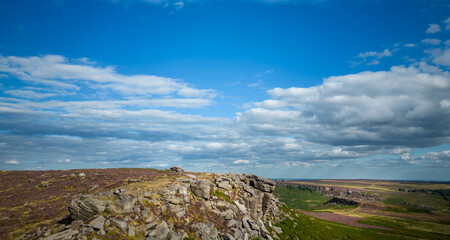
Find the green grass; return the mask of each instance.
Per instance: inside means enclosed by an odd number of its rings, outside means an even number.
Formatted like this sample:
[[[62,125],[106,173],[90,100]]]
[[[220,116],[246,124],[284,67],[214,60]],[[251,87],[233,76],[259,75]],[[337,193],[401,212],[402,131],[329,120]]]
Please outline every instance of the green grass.
[[[393,228],[395,233],[406,236],[427,239],[450,239],[450,225],[433,222],[412,219],[396,218],[381,216],[372,216],[359,221],[360,223],[378,226],[384,227]]]
[[[211,191],[210,194],[219,198],[220,199],[227,201],[227,202],[232,204],[233,203],[231,199],[225,194],[221,191],[220,190],[216,190],[217,191],[212,192],[214,191]]]
[[[434,210],[442,211],[448,209],[449,202],[442,197],[443,196],[416,192],[407,192],[409,193],[395,194],[389,194],[384,198],[383,203],[388,205],[387,211],[398,212],[406,212],[425,213],[429,213]]]
[[[417,220],[380,217],[372,217],[360,221],[361,223],[391,228],[394,230],[386,230],[363,228],[350,226],[323,220],[311,217],[296,211],[286,206],[281,209],[287,217],[282,221],[274,225],[282,229],[283,233],[278,235],[281,240],[302,239],[366,239],[370,240],[407,239],[450,239],[448,225],[431,222]]]
[[[386,211],[402,213],[431,213],[431,211],[430,210],[416,207],[407,207],[391,205],[388,205],[386,209]]]
[[[322,205],[333,197],[328,196],[324,196],[310,188],[303,186],[293,186],[289,185],[287,186],[277,186],[274,192],[274,195],[290,207],[296,209],[309,210],[307,211],[326,209],[338,209],[351,208],[355,208],[358,206],[346,206],[334,205],[324,206]]]
[[[382,201],[386,204],[401,205],[403,204],[403,199],[398,197],[389,197],[383,200],[385,201]]]
[[[322,203],[327,201],[331,197],[326,197],[306,187],[295,187],[277,186],[274,193],[280,200],[287,204],[282,208],[285,215],[289,215],[291,218],[286,218],[282,221],[275,224],[277,226],[282,228],[283,233],[279,235],[280,239],[375,239],[379,240],[388,239],[450,239],[450,223],[444,219],[437,221],[432,218],[428,220],[423,220],[395,217],[373,215],[359,220],[360,223],[389,228],[393,230],[386,230],[355,227],[310,217],[299,212],[292,210],[292,208],[298,209],[311,210],[324,209],[324,207],[318,205],[312,206],[311,203]],[[448,214],[445,210],[448,205],[445,193],[441,194],[418,192],[410,192],[403,191],[395,193],[383,193],[384,199],[383,203],[387,206],[387,211],[413,214],[422,213],[429,217],[432,216],[443,216]],[[437,209],[432,211],[428,209]]]
[[[322,204],[332,198],[330,197],[324,196],[317,192],[306,187],[300,186],[299,187],[295,186],[277,186],[274,191],[274,195],[279,198],[279,200],[285,203],[292,208],[296,209],[309,210],[314,210],[323,208]]]
[[[388,205],[386,209],[386,211],[394,212],[407,213],[413,212],[420,213],[427,213],[431,212],[428,209],[416,207],[412,205],[410,205],[401,198],[395,197],[387,197],[383,202]]]
[[[293,211],[288,207],[284,207],[283,211],[284,211],[286,215],[290,215],[291,218],[286,218],[282,221],[274,225],[282,229],[283,233],[278,235],[281,240],[302,239],[318,239],[322,240],[331,239],[367,239],[371,240],[398,239],[407,239],[403,236],[399,236],[391,231],[387,230],[381,230],[360,228],[322,220],[310,217],[300,212]]]
[[[365,187],[364,189],[369,190],[380,191],[383,189],[377,188]]]

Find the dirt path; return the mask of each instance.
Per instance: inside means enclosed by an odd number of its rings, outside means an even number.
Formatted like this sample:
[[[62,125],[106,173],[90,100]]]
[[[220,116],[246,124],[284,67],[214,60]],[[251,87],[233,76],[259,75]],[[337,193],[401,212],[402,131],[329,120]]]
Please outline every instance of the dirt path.
[[[358,222],[357,221],[361,219],[361,218],[349,216],[333,213],[326,213],[310,212],[302,210],[298,210],[301,212],[309,216],[310,216],[321,219],[331,221],[348,225],[352,226],[377,229],[390,230],[394,230],[390,228],[388,228],[370,225],[362,224]]]

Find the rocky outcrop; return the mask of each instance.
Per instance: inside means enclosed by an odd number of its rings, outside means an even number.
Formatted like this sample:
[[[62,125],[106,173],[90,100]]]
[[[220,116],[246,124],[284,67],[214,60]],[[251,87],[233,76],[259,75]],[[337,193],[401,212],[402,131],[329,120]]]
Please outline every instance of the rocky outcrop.
[[[72,222],[64,228],[69,230],[60,231],[50,236],[49,239],[58,239],[62,236],[66,239],[86,239],[118,238],[126,237],[140,239],[183,239],[187,237],[198,239],[271,239],[278,238],[271,222],[277,221],[281,214],[278,200],[272,196],[276,182],[259,176],[248,174],[198,174],[194,175],[171,169],[180,173],[177,177],[166,180],[163,184],[141,181],[132,183],[133,187],[127,188],[127,186],[109,191],[75,197],[68,207]]]
[[[169,169],[173,172],[185,172],[183,171],[185,170],[180,167],[174,166],[176,167],[172,167]]]
[[[269,210],[272,211],[279,208],[276,207],[277,201],[272,197],[272,193],[275,188],[275,182],[266,178],[254,175],[248,174],[236,174],[240,181],[240,185],[244,191],[244,197],[243,195],[244,202],[249,214],[253,217],[259,219],[266,219],[267,214],[269,213],[269,215],[278,214],[278,212],[276,213],[269,212]]]
[[[275,181],[270,180],[266,178],[255,175],[246,174],[243,174],[239,175],[241,181],[245,182],[248,185],[264,192],[272,193],[274,189],[276,184]]]
[[[55,234],[48,237],[44,238],[44,240],[60,240],[71,239],[79,233],[77,230],[68,229],[61,232]]]
[[[209,199],[210,197],[211,184],[209,180],[203,180],[195,182],[190,186],[193,194],[198,197],[206,199]]]
[[[357,189],[353,189],[342,187],[335,187],[315,185],[300,184],[290,183],[279,182],[279,184],[288,185],[300,185],[314,190],[322,194],[322,195],[331,196],[339,198],[353,200],[358,202],[365,201],[378,202],[382,202],[383,196],[378,193],[374,191],[369,191]]]
[[[355,206],[359,205],[359,202],[347,199],[334,197],[332,198],[323,204],[324,205],[334,205],[351,206]]]
[[[95,198],[91,195],[84,195],[80,197],[73,200],[69,206],[69,211],[73,219],[87,220],[94,216],[99,214],[105,211],[107,206],[109,206],[110,202],[106,200],[102,200],[101,198]],[[103,195],[105,194],[101,194],[99,195]]]

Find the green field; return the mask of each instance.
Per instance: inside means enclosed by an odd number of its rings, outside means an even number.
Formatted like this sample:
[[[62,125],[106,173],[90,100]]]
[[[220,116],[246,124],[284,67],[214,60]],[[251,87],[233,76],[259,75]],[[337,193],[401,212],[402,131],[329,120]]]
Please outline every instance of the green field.
[[[283,186],[281,185],[276,187],[274,193],[279,199],[281,201],[285,203],[289,206],[296,209],[309,210],[315,210],[325,208],[321,205],[333,197],[324,196],[308,187],[296,186]]]
[[[414,221],[396,223],[387,221],[381,218],[377,219],[371,219],[364,221],[373,225],[388,226],[394,230],[383,230],[355,227],[314,218],[306,215],[286,206],[282,210],[287,217],[284,220],[274,225],[282,229],[283,233],[278,235],[282,240],[303,239],[316,239],[320,240],[335,239],[364,239],[385,240],[392,239],[450,239],[450,235],[440,232],[433,226],[429,229],[425,229],[430,226],[423,226],[424,230],[414,225]],[[413,224],[411,229],[408,224]]]
[[[448,211],[449,207],[449,201],[444,198],[443,196],[434,194],[429,194],[417,192],[408,192],[404,193],[390,193],[384,195],[383,203],[392,205],[396,205],[410,209],[413,213],[414,211],[423,212],[429,212],[433,211],[438,212],[443,212]]]
[[[280,239],[450,239],[449,185],[447,184],[407,182],[381,181],[371,181],[357,180],[354,185],[350,180],[336,181],[337,185],[332,185],[333,181],[320,180],[321,183],[327,183],[322,186],[341,187],[345,186],[352,189],[363,189],[370,192],[376,190],[376,194],[382,197],[382,202],[371,202],[362,200],[359,207],[350,209],[346,206],[323,206],[322,204],[329,200],[332,196],[324,196],[307,186],[317,184],[317,180],[313,184],[307,181],[305,185],[278,185],[274,193],[279,199],[287,205],[285,211],[291,217],[278,224],[284,231]],[[392,230],[371,229],[351,226],[314,218],[292,209],[333,213],[343,217],[348,216],[360,218],[359,223],[388,228]]]
[[[274,194],[279,198],[279,200],[285,203],[292,208],[310,211],[318,210],[331,209],[348,209],[355,208],[358,206],[350,206],[328,205],[322,205],[332,198],[332,196],[324,196],[310,188],[303,186],[294,186],[288,185],[286,186],[280,185],[275,188]]]

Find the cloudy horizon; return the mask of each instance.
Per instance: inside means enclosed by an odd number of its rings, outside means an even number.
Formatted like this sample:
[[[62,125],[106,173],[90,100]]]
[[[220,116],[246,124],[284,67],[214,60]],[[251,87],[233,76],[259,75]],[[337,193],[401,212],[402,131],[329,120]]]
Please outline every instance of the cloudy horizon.
[[[0,33],[0,170],[26,170],[127,167],[138,168],[164,168],[180,166],[189,171],[247,172],[275,178],[359,178],[450,181],[450,35],[450,16],[446,15],[450,5],[436,1],[425,8],[421,1],[391,3],[387,1],[343,1],[338,4],[331,1],[105,1],[45,1],[38,3],[22,0],[0,3],[2,29]],[[401,17],[396,15],[400,9],[405,12]]]

